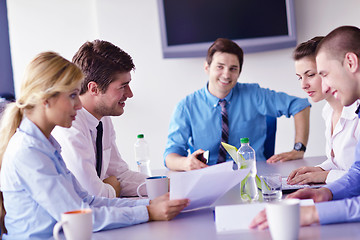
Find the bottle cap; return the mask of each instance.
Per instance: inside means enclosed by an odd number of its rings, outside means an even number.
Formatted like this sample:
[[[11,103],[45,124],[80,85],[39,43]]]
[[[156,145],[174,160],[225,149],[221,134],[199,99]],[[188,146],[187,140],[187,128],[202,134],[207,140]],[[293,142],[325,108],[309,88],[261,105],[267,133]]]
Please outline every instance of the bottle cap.
[[[249,143],[249,138],[241,138],[240,141],[242,143]]]
[[[140,139],[144,138],[144,134],[139,134],[138,133],[137,138]]]

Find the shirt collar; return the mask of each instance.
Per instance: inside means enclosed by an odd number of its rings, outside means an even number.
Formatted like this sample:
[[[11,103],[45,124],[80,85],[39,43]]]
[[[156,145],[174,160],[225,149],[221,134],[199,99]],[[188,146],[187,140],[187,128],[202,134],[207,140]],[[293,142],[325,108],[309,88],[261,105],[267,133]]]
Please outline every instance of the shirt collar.
[[[360,105],[359,105],[356,110],[355,112],[358,116],[359,118],[360,116]]]
[[[350,119],[350,120],[355,118],[356,116],[355,114],[354,116],[354,111],[360,118],[360,112],[359,114],[360,107],[359,103],[360,103],[359,99],[352,104],[352,105],[345,107],[343,107],[342,114],[341,118],[342,117],[346,119]]]
[[[88,123],[88,127],[89,126],[91,130],[96,130],[97,125],[98,127],[99,121],[96,117],[95,117],[83,107],[80,111],[84,111],[83,112],[85,115]]]
[[[22,132],[33,137],[40,142],[41,145],[38,144],[40,143],[36,143],[37,147],[41,148],[42,149],[47,149],[60,152],[61,151],[61,147],[60,145],[51,134],[48,140],[40,129],[30,120],[26,117],[24,117],[18,129]]]
[[[205,90],[205,95],[209,102],[210,102],[211,106],[216,107],[219,103],[220,100],[223,100],[216,97],[209,92],[208,87],[208,82],[204,88]],[[224,98],[226,100],[227,104],[229,104],[231,103],[231,99],[233,95],[233,89],[235,88],[231,89],[230,93]]]

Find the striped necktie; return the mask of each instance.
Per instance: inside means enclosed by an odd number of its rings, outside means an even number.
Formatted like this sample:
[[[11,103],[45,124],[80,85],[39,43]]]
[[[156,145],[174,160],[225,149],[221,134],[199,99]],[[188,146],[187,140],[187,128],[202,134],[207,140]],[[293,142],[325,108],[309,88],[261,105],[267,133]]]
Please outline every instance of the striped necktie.
[[[102,144],[103,128],[101,120],[96,128],[97,129],[96,146],[96,168],[97,174],[100,178],[101,173],[102,163]]]
[[[221,100],[220,99],[219,104],[221,107],[222,125],[222,129],[221,142],[229,143],[228,142],[229,133],[228,120],[228,116],[226,108],[226,100]],[[220,142],[219,155],[217,163],[221,163],[226,161],[226,157],[227,153],[225,149],[222,145]]]

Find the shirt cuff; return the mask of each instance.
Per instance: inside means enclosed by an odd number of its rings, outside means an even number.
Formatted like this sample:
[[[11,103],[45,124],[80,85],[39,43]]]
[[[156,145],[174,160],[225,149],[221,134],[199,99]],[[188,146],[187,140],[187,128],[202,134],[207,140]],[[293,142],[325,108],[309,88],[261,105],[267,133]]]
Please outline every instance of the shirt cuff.
[[[326,184],[332,183],[333,182],[342,177],[346,172],[347,171],[339,170],[330,170],[326,179]]]
[[[335,181],[325,186],[327,188],[331,191],[333,196],[333,200],[337,200],[346,198],[347,196],[345,194],[347,191],[344,186],[343,186],[341,182],[337,181]]]
[[[100,196],[110,198],[116,198],[116,192],[114,188],[113,189],[112,185],[105,183],[104,182],[105,188],[107,190],[104,190],[108,192],[106,193],[108,194],[104,195],[100,193],[99,197]]]
[[[319,217],[320,224],[324,225],[325,224],[329,224],[339,222],[346,222],[346,213],[345,206],[343,200],[338,200],[340,201],[331,201],[318,203],[314,203],[317,210]]]
[[[135,206],[144,206],[145,205],[146,206],[150,204],[150,199],[139,199],[135,202]]]
[[[132,224],[136,224],[145,222],[149,221],[149,217],[148,210],[146,206],[135,206],[137,207],[132,207],[133,212],[133,216],[137,216],[134,218],[136,218],[134,222],[132,222]]]
[[[318,165],[314,166],[317,167],[319,167],[326,171],[333,169],[333,167],[335,167],[333,163],[328,159],[327,160]]]

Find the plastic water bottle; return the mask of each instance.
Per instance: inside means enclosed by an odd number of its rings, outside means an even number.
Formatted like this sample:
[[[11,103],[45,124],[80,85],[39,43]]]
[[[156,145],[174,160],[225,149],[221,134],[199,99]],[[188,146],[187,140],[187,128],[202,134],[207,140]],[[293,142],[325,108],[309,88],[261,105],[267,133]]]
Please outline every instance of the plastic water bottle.
[[[141,134],[137,135],[137,140],[134,145],[135,153],[135,159],[137,163],[138,167],[138,171],[145,174],[149,176],[151,176],[150,165],[149,167],[150,162],[149,153],[149,149],[148,144],[144,138],[144,134]]]
[[[240,141],[241,142],[241,146],[238,151],[237,154],[237,159],[240,164],[239,168],[241,169],[250,168],[250,170],[249,174],[241,183],[241,187],[240,191],[241,193],[241,197],[243,201],[256,201],[259,199],[259,195],[258,190],[256,183],[256,177],[257,173],[256,164],[256,158],[255,151],[249,144],[249,139],[247,138],[241,138]]]

